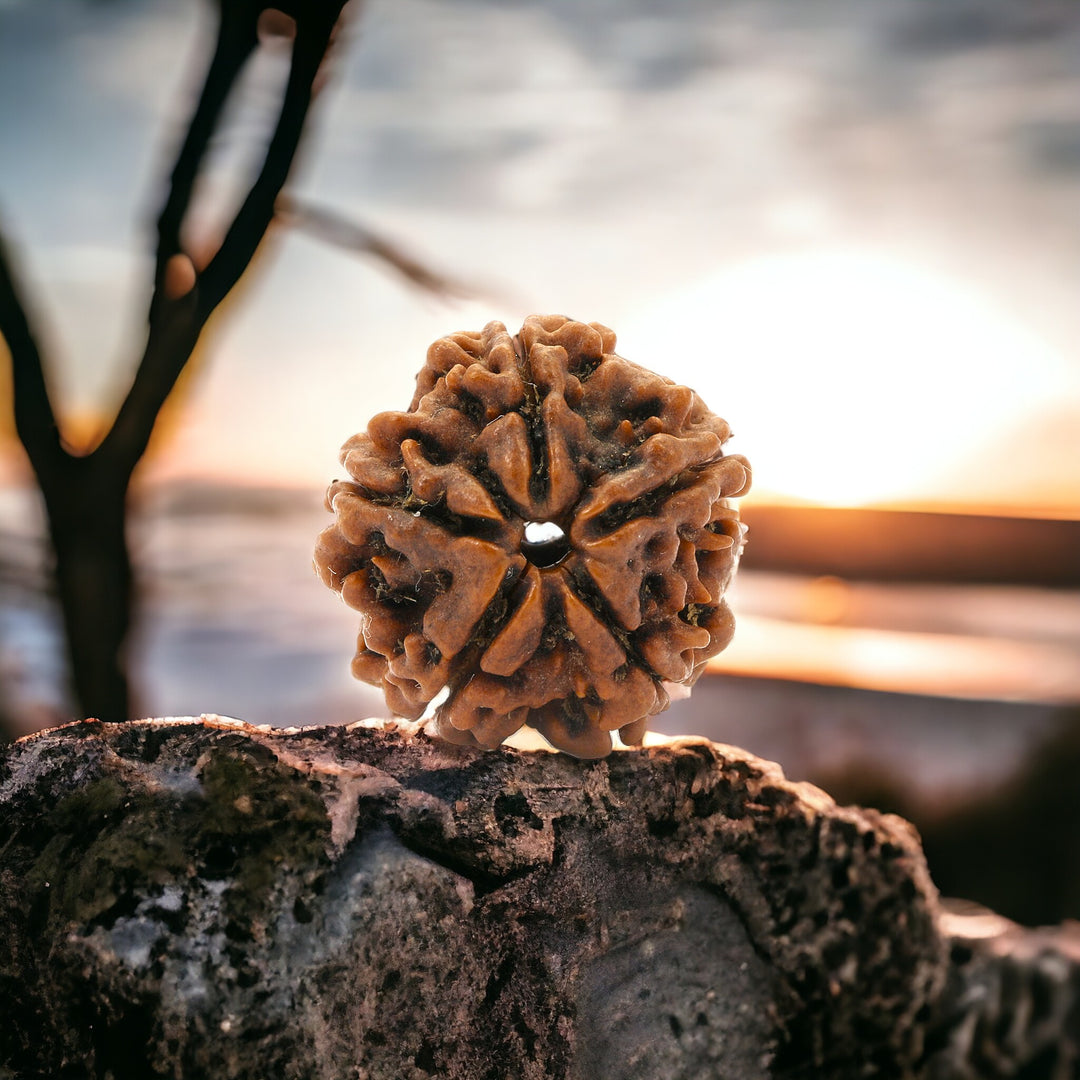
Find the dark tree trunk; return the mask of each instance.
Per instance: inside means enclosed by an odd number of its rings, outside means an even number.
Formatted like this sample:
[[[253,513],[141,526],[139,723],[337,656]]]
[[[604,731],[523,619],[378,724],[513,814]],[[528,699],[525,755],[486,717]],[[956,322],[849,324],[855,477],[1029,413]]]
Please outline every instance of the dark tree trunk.
[[[46,492],[46,503],[55,558],[55,578],[64,622],[74,693],[84,715],[117,722],[133,717],[127,674],[125,647],[133,613],[133,574],[126,536],[126,476],[109,476],[92,457],[70,459],[57,482]]]

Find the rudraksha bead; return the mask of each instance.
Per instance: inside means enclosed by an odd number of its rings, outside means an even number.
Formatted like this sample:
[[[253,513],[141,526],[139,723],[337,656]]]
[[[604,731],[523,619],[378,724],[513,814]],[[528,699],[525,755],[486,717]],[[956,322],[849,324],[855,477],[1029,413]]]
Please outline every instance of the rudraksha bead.
[[[649,719],[670,704],[666,684],[692,684],[732,636],[733,618],[724,596],[737,564],[746,531],[729,499],[747,491],[751,475],[746,459],[721,451],[731,431],[693,392],[615,355],[613,331],[560,316],[533,315],[513,337],[500,322],[432,344],[409,410],[380,413],[342,448],[342,461],[351,479],[332,483],[326,499],[337,520],[320,537],[314,560],[322,580],[362,614],[353,674],[381,687],[393,712],[416,720],[445,688],[434,715],[437,732],[451,741],[494,748],[524,724],[537,729],[553,746],[581,757],[605,756],[615,729],[626,744],[640,743]]]

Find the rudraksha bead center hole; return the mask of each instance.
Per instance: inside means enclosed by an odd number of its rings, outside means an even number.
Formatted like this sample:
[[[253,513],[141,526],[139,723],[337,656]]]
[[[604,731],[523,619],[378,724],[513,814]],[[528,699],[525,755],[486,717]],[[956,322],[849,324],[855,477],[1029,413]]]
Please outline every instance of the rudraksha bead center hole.
[[[570,549],[570,541],[565,531],[553,521],[527,521],[524,527],[524,536],[521,543],[521,552],[531,564],[539,568],[545,568],[555,566],[565,558]]]

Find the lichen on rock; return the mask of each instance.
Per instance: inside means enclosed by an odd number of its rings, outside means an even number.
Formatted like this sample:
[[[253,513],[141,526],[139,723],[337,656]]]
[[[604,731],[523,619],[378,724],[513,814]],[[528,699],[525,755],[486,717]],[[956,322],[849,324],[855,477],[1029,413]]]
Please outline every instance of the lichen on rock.
[[[431,346],[409,411],[381,413],[344,445],[341,458],[351,478],[333,483],[326,498],[337,519],[320,537],[315,562],[323,581],[363,614],[353,674],[382,687],[392,712],[415,720],[444,689],[448,695],[434,715],[437,732],[452,741],[492,748],[525,724],[536,729],[554,746],[581,757],[609,754],[616,729],[626,745],[640,743],[650,717],[668,707],[667,683],[690,685],[730,639],[735,624],[724,595],[737,565],[745,530],[730,499],[747,491],[751,472],[745,458],[722,452],[731,430],[694,392],[617,356],[611,329],[558,316],[530,316],[516,337],[495,321],[478,334],[453,334]]]

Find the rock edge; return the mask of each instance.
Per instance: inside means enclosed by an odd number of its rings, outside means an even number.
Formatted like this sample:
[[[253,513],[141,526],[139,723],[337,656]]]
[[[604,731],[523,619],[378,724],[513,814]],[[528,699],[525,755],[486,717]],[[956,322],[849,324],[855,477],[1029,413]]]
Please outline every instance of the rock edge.
[[[778,767],[734,748],[698,739],[673,740],[590,762],[541,751],[478,751],[437,742],[415,724],[365,722],[346,728],[268,729],[207,715],[112,725],[89,721],[30,736],[0,753],[0,977],[0,1065],[20,1077],[71,1075],[248,1077],[538,1079],[914,1075],[926,1066],[927,1035],[952,1048],[953,1019],[935,1029],[950,968],[939,906],[913,829],[898,817],[837,805],[816,787],[786,781]]]

